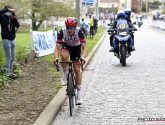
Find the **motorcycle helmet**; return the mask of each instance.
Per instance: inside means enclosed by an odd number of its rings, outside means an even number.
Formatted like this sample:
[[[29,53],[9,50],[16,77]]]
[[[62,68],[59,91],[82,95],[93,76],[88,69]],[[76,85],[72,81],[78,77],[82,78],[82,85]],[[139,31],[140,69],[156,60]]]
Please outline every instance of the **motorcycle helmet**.
[[[120,18],[125,18],[125,14],[124,11],[118,11],[117,16],[118,20]]]
[[[127,9],[124,10],[125,16],[127,18],[129,18],[132,12],[131,10],[127,8]]]

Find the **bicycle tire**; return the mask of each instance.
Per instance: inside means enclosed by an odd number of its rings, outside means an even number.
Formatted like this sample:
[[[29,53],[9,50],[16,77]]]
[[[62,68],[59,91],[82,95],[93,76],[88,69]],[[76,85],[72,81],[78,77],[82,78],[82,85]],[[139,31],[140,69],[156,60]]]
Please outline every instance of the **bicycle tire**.
[[[74,88],[73,83],[73,78],[70,72],[68,75],[68,85],[67,89],[68,89],[69,103],[70,114],[72,117],[73,105],[73,92]]]

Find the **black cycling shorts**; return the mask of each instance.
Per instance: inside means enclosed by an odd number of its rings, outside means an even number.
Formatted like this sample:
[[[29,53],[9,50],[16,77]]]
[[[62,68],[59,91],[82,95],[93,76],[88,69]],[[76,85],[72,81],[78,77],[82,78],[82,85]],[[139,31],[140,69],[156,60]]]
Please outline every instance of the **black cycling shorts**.
[[[75,46],[71,47],[73,46],[68,46],[67,44],[63,43],[61,45],[60,51],[64,51],[62,50],[67,49],[69,52],[70,56],[70,60],[74,61],[78,61],[81,56],[81,45]]]

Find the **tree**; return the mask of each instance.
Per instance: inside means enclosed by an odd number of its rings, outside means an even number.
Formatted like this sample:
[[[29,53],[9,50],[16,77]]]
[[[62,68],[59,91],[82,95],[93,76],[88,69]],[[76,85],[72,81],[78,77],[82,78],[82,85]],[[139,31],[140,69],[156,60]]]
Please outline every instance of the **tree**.
[[[26,15],[32,20],[32,30],[38,30],[38,29],[42,23],[46,20],[47,20],[52,16],[60,16],[62,17],[73,16],[75,15],[75,11],[73,7],[73,2],[66,2],[68,3],[62,2],[57,2],[54,0],[14,0],[14,2],[10,2],[10,0],[4,0],[6,1],[1,4],[4,5],[5,5],[9,3],[14,5],[13,8],[16,8],[19,14],[18,18],[23,18],[25,14]]]
[[[132,12],[137,13],[139,12],[139,10],[137,6],[134,6],[131,8]]]
[[[152,1],[152,5],[162,5],[162,3],[158,1],[154,1],[153,3]]]
[[[165,2],[164,5],[164,9],[162,13],[165,14]]]

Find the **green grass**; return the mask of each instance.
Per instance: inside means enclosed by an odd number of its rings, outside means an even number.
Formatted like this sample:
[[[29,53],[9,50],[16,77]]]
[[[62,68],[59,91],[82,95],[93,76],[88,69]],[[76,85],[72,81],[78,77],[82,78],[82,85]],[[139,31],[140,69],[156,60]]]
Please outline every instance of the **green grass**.
[[[105,31],[105,27],[100,26],[98,29],[98,31],[96,35],[95,34],[93,39],[89,39],[89,35],[88,38],[86,40],[87,44],[88,52],[88,55],[92,50],[94,46],[95,44],[96,46],[96,44],[103,35]]]
[[[53,83],[52,82],[51,87],[54,87],[58,89],[62,88],[62,87],[61,83]]]

